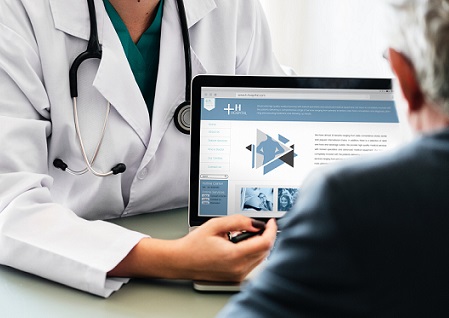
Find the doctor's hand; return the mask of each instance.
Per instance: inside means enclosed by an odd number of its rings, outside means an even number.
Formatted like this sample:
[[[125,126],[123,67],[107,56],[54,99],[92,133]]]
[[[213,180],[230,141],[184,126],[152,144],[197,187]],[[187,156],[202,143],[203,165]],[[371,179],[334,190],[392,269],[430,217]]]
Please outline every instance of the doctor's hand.
[[[266,224],[265,229],[262,235],[258,235],[236,244],[229,242],[228,232],[241,231],[257,232],[265,225],[256,223],[263,223],[240,215],[234,215],[226,217],[213,219],[191,232],[179,242],[182,246],[182,250],[188,252],[183,257],[188,269],[191,279],[221,281],[241,281],[257,265],[267,257],[274,243],[276,237],[277,227],[275,221],[271,220]]]
[[[120,263],[108,273],[109,276],[142,277],[204,280],[217,281],[241,281],[257,265],[266,258],[273,245],[276,236],[277,228],[275,221],[271,220],[267,223],[263,234],[252,237],[236,244],[229,241],[228,232],[245,231],[257,232],[260,228],[255,220],[241,215],[233,215],[220,218],[214,218],[179,240],[160,240],[152,238],[143,238]]]

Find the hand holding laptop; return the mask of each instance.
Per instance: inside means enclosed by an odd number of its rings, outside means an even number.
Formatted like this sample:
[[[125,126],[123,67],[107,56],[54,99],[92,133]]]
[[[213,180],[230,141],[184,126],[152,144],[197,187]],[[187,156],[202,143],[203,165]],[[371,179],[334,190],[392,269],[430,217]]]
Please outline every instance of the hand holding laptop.
[[[183,262],[189,272],[189,278],[196,280],[221,281],[233,281],[238,282],[244,279],[250,271],[266,258],[276,239],[277,227],[275,221],[271,220],[266,224],[265,229],[262,234],[240,242],[236,244],[229,241],[228,232],[258,232],[263,226],[260,222],[241,215],[233,215],[220,218],[214,218],[207,222],[190,233],[178,242],[182,244],[183,256]]]

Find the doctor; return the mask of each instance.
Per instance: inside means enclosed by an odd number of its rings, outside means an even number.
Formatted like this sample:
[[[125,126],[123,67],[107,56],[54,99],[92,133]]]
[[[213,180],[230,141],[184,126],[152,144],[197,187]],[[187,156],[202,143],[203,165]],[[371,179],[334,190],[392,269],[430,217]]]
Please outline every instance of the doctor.
[[[86,50],[91,28],[87,0],[1,0],[0,6],[0,163],[0,263],[28,272],[104,297],[119,289],[126,280],[118,277],[152,277],[217,280],[239,280],[264,258],[274,241],[276,226],[270,221],[264,234],[238,244],[228,243],[224,234],[231,230],[255,230],[262,225],[243,216],[234,216],[212,221],[183,238],[172,241],[157,240],[100,220],[109,219],[187,206],[189,137],[176,128],[173,117],[177,106],[185,102],[186,82],[182,30],[176,0],[95,0],[95,14],[102,59],[89,59],[80,64],[77,73],[77,98],[71,99],[69,69],[78,55]],[[190,59],[193,76],[200,73],[255,74],[283,74],[282,70],[272,53],[268,28],[260,4],[255,0],[185,0],[187,28],[190,35]],[[94,175],[88,165],[98,174],[107,173],[119,163],[118,174],[103,177]],[[74,117],[78,117],[78,133],[74,123]]]

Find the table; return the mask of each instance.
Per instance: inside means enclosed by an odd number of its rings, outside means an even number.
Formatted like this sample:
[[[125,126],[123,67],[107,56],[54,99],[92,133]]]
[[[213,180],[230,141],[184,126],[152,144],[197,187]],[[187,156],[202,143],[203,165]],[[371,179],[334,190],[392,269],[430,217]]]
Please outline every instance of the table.
[[[0,317],[6,318],[27,317],[39,318],[91,317],[100,318],[131,317],[159,317],[164,318],[213,317],[224,305],[233,294],[227,293],[201,293],[193,290],[191,281],[178,281],[143,279],[134,279],[106,299],[83,292],[4,266],[0,266]],[[188,232],[187,219],[187,209],[179,209],[170,211],[148,214],[110,221],[128,228],[146,233],[156,238],[171,239],[182,237]]]

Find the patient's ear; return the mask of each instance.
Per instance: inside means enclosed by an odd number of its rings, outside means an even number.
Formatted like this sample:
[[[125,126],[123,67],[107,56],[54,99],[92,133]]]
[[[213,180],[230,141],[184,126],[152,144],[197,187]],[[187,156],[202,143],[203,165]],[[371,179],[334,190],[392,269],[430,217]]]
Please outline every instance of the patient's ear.
[[[414,67],[408,58],[401,53],[395,50],[390,48],[389,51],[389,57],[391,66],[398,79],[400,87],[407,102],[409,107],[409,112],[418,111],[424,106],[424,96],[421,89],[416,77],[416,73]]]

